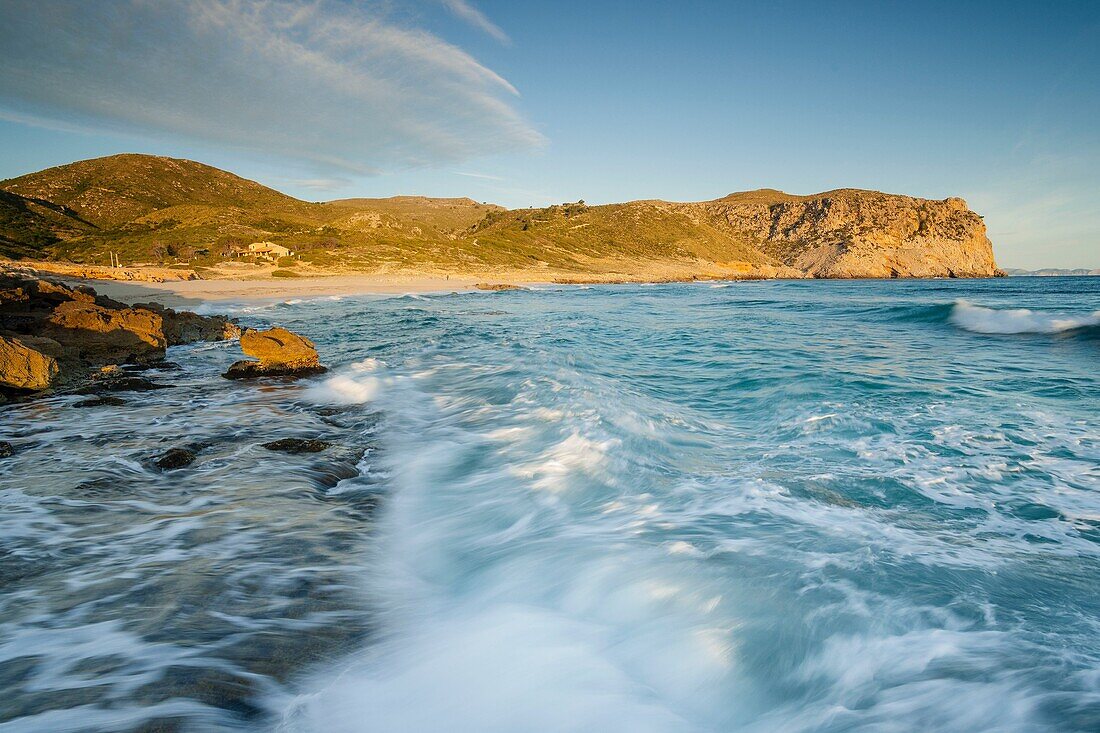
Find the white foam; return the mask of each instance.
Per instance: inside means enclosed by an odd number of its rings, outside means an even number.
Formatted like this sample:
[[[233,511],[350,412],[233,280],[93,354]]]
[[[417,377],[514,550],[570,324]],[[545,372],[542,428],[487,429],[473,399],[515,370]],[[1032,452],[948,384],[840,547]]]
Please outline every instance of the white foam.
[[[373,375],[385,367],[385,363],[372,357],[351,365],[345,372],[331,376],[322,382],[307,389],[304,397],[311,402],[323,404],[362,404],[374,400],[387,379]]]
[[[297,700],[284,718],[283,730],[344,732],[375,731],[450,731],[454,733],[511,733],[531,729],[545,732],[598,731],[606,733],[668,733],[691,728],[607,659],[602,650],[611,644],[604,630],[543,609],[505,604],[469,616],[459,611],[395,649],[383,650],[384,664],[366,657],[314,694]]]
[[[1100,325],[1100,310],[1085,316],[1061,316],[1024,309],[999,310],[975,305],[961,299],[956,302],[951,315],[951,321],[957,326],[969,331],[988,334],[1019,334],[1023,333],[1052,334]]]

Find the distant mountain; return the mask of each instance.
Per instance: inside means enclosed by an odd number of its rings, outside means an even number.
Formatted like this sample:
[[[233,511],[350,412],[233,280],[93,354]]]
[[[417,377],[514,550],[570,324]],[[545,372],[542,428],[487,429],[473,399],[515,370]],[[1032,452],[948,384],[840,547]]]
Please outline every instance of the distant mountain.
[[[318,267],[360,271],[535,272],[558,278],[648,279],[703,277],[980,277],[998,274],[983,222],[961,199],[930,200],[847,188],[806,197],[768,189],[733,194],[713,201],[693,203],[643,201],[597,206],[577,202],[538,209],[509,210],[467,199],[437,199],[411,196],[309,203],[201,163],[162,157],[128,154],[72,163],[0,182],[0,256],[50,258],[102,264],[114,253],[125,262],[215,264],[237,247],[258,240],[284,244]]]
[[[1073,269],[1051,268],[1046,268],[1035,270],[1027,270],[1015,268],[1006,268],[1005,273],[1009,276],[1081,276],[1100,275],[1100,269],[1091,269],[1081,268]]]

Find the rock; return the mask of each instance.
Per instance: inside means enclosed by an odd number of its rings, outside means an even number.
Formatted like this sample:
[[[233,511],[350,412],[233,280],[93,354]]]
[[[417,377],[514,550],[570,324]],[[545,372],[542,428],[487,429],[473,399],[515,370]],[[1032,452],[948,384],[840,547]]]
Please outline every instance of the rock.
[[[279,326],[263,331],[248,329],[240,336],[240,344],[243,352],[247,355],[259,359],[261,363],[274,363],[287,364],[307,362],[317,363],[318,355],[313,343],[307,339]]]
[[[772,190],[742,192],[709,202],[677,205],[675,209],[690,217],[704,221],[738,241],[749,242],[778,264],[805,277],[828,278],[955,277],[991,277],[998,273],[982,217],[970,210],[963,199],[931,200],[864,190],[844,189],[807,196],[795,196]]]
[[[12,456],[15,452],[14,446],[10,442],[4,441],[0,441],[0,458],[4,458]]]
[[[96,379],[91,383],[75,390],[71,393],[79,395],[98,395],[103,392],[148,391],[167,388],[168,385],[159,384],[147,379],[128,375],[122,376],[112,376]]]
[[[473,286],[478,290],[489,291],[501,291],[522,290],[526,290],[526,288],[512,284],[502,284],[478,283]]]
[[[56,357],[35,348],[39,341],[50,341],[45,339],[0,336],[0,387],[21,390],[36,391],[48,388],[57,378],[60,368]]]
[[[112,396],[98,396],[75,403],[71,406],[77,408],[86,408],[104,406],[122,406],[126,404],[126,401],[118,397]]]
[[[196,459],[196,453],[190,449],[182,448],[171,448],[155,460],[154,465],[161,470],[168,470],[180,468],[190,464]]]
[[[223,376],[230,379],[241,379],[265,376],[302,376],[322,373],[328,370],[319,363],[318,355],[312,341],[280,327],[275,327],[264,331],[247,329],[241,334],[240,341],[242,349],[246,355],[256,357],[258,361],[242,360],[233,364]]]
[[[327,442],[316,439],[286,438],[262,444],[263,447],[269,450],[295,454],[306,453],[315,453],[323,451],[331,445]]]
[[[241,360],[232,364],[222,376],[228,379],[249,379],[263,377],[300,377],[320,374],[326,372],[327,368],[321,365],[306,366],[292,365],[266,365],[260,362],[248,360]]]
[[[205,316],[171,309],[155,304],[132,307],[98,294],[87,286],[72,287],[38,277],[11,266],[0,265],[0,338],[5,342],[0,348],[0,389],[38,391],[104,376],[94,373],[102,366],[115,370],[153,367],[166,368],[171,365],[163,361],[166,346],[204,340],[221,340],[237,337],[239,328],[224,316]],[[97,381],[91,391],[160,388],[146,381]]]
[[[160,315],[144,309],[127,308],[114,310],[93,303],[68,301],[57,306],[46,320],[43,333],[63,345],[76,349],[81,360],[88,364],[97,365],[156,361],[164,358],[167,343],[163,330],[163,320]]]
[[[155,303],[137,303],[134,307],[152,311],[161,316],[163,321],[163,331],[169,346],[193,343],[203,341],[219,341],[240,337],[241,329],[226,317],[219,315],[205,316],[187,311],[177,311]]]

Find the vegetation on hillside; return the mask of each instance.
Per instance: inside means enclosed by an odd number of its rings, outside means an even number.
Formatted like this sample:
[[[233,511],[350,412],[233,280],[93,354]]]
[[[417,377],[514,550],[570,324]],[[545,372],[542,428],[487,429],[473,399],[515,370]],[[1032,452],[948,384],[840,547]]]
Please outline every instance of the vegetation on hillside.
[[[438,199],[410,196],[381,199],[350,199],[319,203],[305,202],[221,170],[192,161],[129,154],[72,163],[0,182],[0,255],[13,258],[49,258],[87,264],[185,264],[207,268],[240,257],[251,242],[272,242],[289,248],[297,261],[332,269],[376,271],[437,269],[451,272],[507,269],[624,275],[659,266],[710,276],[757,274],[793,276],[837,266],[851,247],[869,243],[889,249],[919,237],[947,239],[967,247],[985,234],[979,216],[951,201],[935,202],[873,192],[842,190],[805,198],[765,189],[694,204],[646,201],[588,207],[583,201],[535,209],[508,210],[468,199]],[[968,263],[976,272],[986,265]]]

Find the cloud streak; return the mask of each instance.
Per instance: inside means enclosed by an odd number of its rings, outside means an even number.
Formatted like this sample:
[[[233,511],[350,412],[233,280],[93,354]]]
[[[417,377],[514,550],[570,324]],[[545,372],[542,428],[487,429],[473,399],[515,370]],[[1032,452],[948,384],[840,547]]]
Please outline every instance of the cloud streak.
[[[333,0],[98,0],[92,4],[53,0],[4,0],[0,5],[0,114],[12,118],[51,120],[75,126],[166,135],[309,162],[320,168],[367,174],[393,168],[451,163],[485,155],[540,147],[545,139],[516,110],[518,92],[510,83],[459,48],[423,30],[398,26],[357,6]]]
[[[511,40],[503,30],[493,23],[478,9],[465,0],[441,0],[442,3],[450,12],[504,44],[511,45]]]

